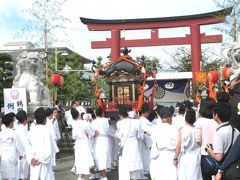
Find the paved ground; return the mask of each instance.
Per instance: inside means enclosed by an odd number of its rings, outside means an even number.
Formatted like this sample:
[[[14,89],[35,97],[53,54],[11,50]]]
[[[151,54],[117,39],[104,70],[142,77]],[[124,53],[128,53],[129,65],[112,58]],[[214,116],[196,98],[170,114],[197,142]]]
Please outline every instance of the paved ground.
[[[78,176],[71,173],[70,171],[73,166],[74,161],[74,157],[68,154],[60,154],[60,158],[56,160],[57,165],[55,169],[54,168],[55,176],[56,180],[77,180]],[[118,175],[117,170],[112,170],[112,171],[108,173],[108,180],[118,180]],[[89,180],[88,179],[89,176],[85,178],[85,180]]]

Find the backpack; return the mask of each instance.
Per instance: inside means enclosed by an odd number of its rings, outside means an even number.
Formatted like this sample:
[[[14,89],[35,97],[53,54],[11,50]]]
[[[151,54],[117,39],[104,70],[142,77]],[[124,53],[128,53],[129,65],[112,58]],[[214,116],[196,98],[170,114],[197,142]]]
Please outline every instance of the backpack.
[[[240,153],[239,149],[240,143],[240,136],[239,134],[235,142],[229,152],[229,154],[226,158],[224,162],[222,164],[222,168],[226,167],[223,176],[222,180],[239,180],[240,178]]]

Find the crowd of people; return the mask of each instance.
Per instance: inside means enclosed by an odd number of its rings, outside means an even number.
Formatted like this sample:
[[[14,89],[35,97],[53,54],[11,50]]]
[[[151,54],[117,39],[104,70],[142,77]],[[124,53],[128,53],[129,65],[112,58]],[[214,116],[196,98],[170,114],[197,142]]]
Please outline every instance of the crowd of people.
[[[125,105],[119,105],[118,112],[115,116],[108,118],[104,117],[104,113],[101,107],[94,109],[86,109],[80,105],[80,101],[73,101],[69,110],[65,112],[64,117],[60,118],[60,124],[57,118],[60,107],[57,106],[51,109],[38,108],[34,113],[35,118],[28,131],[27,124],[27,114],[23,111],[19,111],[16,115],[12,113],[5,114],[2,118],[2,123],[0,135],[0,179],[26,179],[29,175],[31,180],[50,180],[54,179],[53,167],[55,166],[56,153],[59,152],[58,144],[62,137],[61,129],[65,126],[72,128],[72,138],[74,141],[74,163],[71,171],[78,175],[78,180],[83,180],[85,176],[90,174],[90,179],[100,178],[102,180],[107,180],[107,171],[118,168],[118,172],[119,180],[127,180],[134,179],[139,180],[151,178],[153,180],[201,180],[224,179],[223,172],[235,160],[239,158],[239,153],[236,153],[236,144],[239,144],[240,116],[236,104],[232,105],[229,94],[225,92],[218,92],[216,101],[210,98],[202,99],[200,104],[195,107],[193,103],[188,100],[177,103],[176,107],[168,107],[157,104],[152,110],[147,103],[143,104],[139,112],[135,111],[131,106]],[[206,160],[210,157],[221,164],[215,173],[211,172]],[[14,125],[15,117],[18,121],[18,126]]]

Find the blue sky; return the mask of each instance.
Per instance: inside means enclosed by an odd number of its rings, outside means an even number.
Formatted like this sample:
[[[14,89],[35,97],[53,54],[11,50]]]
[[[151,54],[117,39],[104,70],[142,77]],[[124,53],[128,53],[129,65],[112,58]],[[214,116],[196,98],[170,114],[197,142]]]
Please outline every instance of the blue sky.
[[[83,1],[75,0],[68,0],[63,8],[63,14],[73,22],[70,24],[66,24],[66,29],[68,34],[68,38],[72,45],[70,48],[88,58],[94,59],[98,56],[102,56],[105,58],[110,53],[110,49],[91,49],[90,41],[97,40],[105,40],[105,38],[110,37],[110,33],[106,32],[91,32],[87,30],[87,27],[80,22],[79,17],[84,17],[102,19],[124,19],[141,18],[162,17],[186,15],[196,14],[209,12],[219,10],[219,9],[212,0],[136,0],[123,0],[119,1],[115,0],[87,0]],[[5,42],[22,41],[25,39],[13,39],[14,35],[21,30],[21,29],[27,21],[26,16],[22,13],[23,8],[30,7],[32,0],[0,0],[0,46],[1,48]],[[176,47],[156,47],[136,48],[132,48],[132,56],[140,56],[143,54],[149,56],[154,56],[162,58],[168,58],[164,52],[165,51],[170,51]],[[128,39],[139,38],[148,38],[150,31],[132,31],[130,32],[122,32],[122,36]],[[173,35],[182,35],[187,34],[189,30],[185,28],[179,31],[172,31]],[[208,34],[216,33],[212,27],[203,27],[202,31]],[[56,43],[55,46],[69,46],[63,43]],[[163,35],[167,35],[171,32],[166,32],[162,31]],[[58,36],[61,39],[63,35],[59,32]]]

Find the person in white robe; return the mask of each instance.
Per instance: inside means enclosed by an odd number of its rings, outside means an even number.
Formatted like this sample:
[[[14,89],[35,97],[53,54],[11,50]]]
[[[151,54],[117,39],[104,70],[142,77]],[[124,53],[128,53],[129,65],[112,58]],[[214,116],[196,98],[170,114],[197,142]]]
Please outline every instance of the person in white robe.
[[[178,180],[202,180],[201,164],[201,160],[200,147],[198,143],[197,144],[195,135],[196,137],[195,129],[193,125],[193,124],[196,120],[196,114],[194,110],[192,109],[188,109],[187,108],[185,117],[186,125],[180,129],[179,128],[178,137],[178,142],[175,155],[174,160],[175,165],[178,167]]]
[[[119,109],[119,115],[120,119],[117,123],[117,135],[120,139],[120,149],[122,149],[122,153],[119,154],[119,180],[141,179],[140,175],[140,171],[143,170],[143,166],[138,146],[138,140],[137,140],[139,129],[139,121],[135,119],[132,119],[128,117],[127,108],[124,106],[120,106]]]
[[[186,109],[184,105],[181,103],[180,103],[178,107],[178,112],[176,116],[174,118],[173,116],[172,124],[176,126],[177,130],[178,130],[183,127],[185,126],[185,117],[184,119],[185,109]]]
[[[17,128],[16,127],[16,132],[23,145],[24,149],[24,151],[23,158],[18,160],[18,179],[27,179],[29,176],[29,165],[26,158],[27,139],[27,125],[28,123],[27,118],[27,114],[23,109],[16,114],[16,119],[18,120],[19,124]]]
[[[53,110],[53,120],[52,118],[54,130],[56,137],[56,141],[60,140],[61,138],[61,136],[58,122],[57,118],[58,118],[59,113],[57,109],[55,108],[51,109]]]
[[[153,124],[151,125],[157,126],[157,125],[162,123],[160,115],[160,109],[164,107],[161,105],[157,105],[158,106],[154,107],[153,111],[154,109],[155,113],[156,114],[154,119],[151,123]]]
[[[57,136],[55,132],[54,125],[53,110],[51,108],[47,108],[45,111],[46,117],[47,115],[46,120],[46,126],[47,126],[51,136],[51,143],[52,147],[51,164],[52,167],[56,166],[56,153],[59,152],[59,149],[57,145],[57,140],[58,140]],[[53,172],[53,168],[52,168],[50,173],[52,178],[54,178]]]
[[[21,141],[17,135],[16,131],[14,130],[13,129],[15,117],[13,114],[8,113],[3,116],[2,121],[6,128],[1,131],[0,134],[0,179],[18,179],[18,169],[17,167],[18,163],[18,159],[22,159],[24,152],[24,148]]]
[[[75,121],[73,124],[72,129],[72,137],[75,141],[75,147],[74,145],[75,153],[75,160],[74,167],[75,165],[76,174],[79,174],[78,180],[84,180],[84,176],[90,174],[90,168],[94,166],[94,161],[93,157],[91,153],[91,150],[89,146],[89,138],[94,136],[98,134],[96,134],[96,130],[92,127],[91,123],[85,120],[81,120],[79,113],[76,109],[72,108],[71,110],[71,114],[73,118]]]
[[[108,134],[109,122],[108,118],[102,117],[103,113],[103,111],[101,107],[98,107],[96,110],[96,119],[92,121],[92,123],[93,127],[97,130],[98,134],[95,138],[95,147],[94,149],[96,161],[96,166],[99,172],[100,172],[100,176],[102,176],[102,179],[105,180],[107,179],[106,174],[106,169],[111,168],[110,154]]]
[[[149,126],[141,127],[145,130],[144,131],[151,135],[152,141],[153,141],[152,145],[150,159],[151,157],[150,166],[150,171],[151,179],[162,180],[168,179],[169,180],[177,180],[177,169],[175,165],[174,164],[174,159],[175,151],[177,143],[177,131],[175,126],[171,124],[172,122],[172,113],[169,107],[163,107],[160,111],[160,116],[162,120],[162,124],[160,124],[157,126],[152,126],[154,127]]]
[[[149,174],[150,162],[150,151],[152,143],[151,137],[149,135],[145,134],[143,129],[142,128],[142,127],[147,125],[151,126],[151,122],[147,119],[149,115],[150,111],[150,108],[148,103],[144,103],[141,108],[141,116],[139,117],[140,127],[140,132],[142,133],[142,137],[143,138],[139,139],[139,149],[141,157],[143,164],[143,171],[141,175],[142,176],[141,179],[147,179],[149,178],[145,175]]]
[[[53,143],[51,135],[49,131],[49,128],[45,125],[46,123],[46,114],[44,108],[40,107],[35,111],[35,115],[36,125],[32,127],[28,133],[27,134],[27,147],[26,152],[27,160],[30,165],[30,180],[52,180],[52,175],[51,177],[52,169],[51,159],[52,149],[52,143]]]
[[[86,108],[85,110],[84,106],[82,102],[81,104],[79,100],[74,101],[76,102],[76,108],[81,116],[82,113],[86,113]]]
[[[116,135],[117,129],[117,118],[113,117],[111,117],[109,121],[109,125],[108,132],[110,145],[109,149],[110,147],[111,162],[112,166],[111,169],[115,169],[118,164],[118,152],[119,144],[120,140],[119,139]]]
[[[65,116],[66,122],[68,127],[72,127],[73,122],[74,124],[74,119],[72,117],[71,112],[71,108],[75,108],[76,108],[77,104],[76,106],[76,101],[72,101],[71,106],[71,107],[69,110],[65,111]]]

